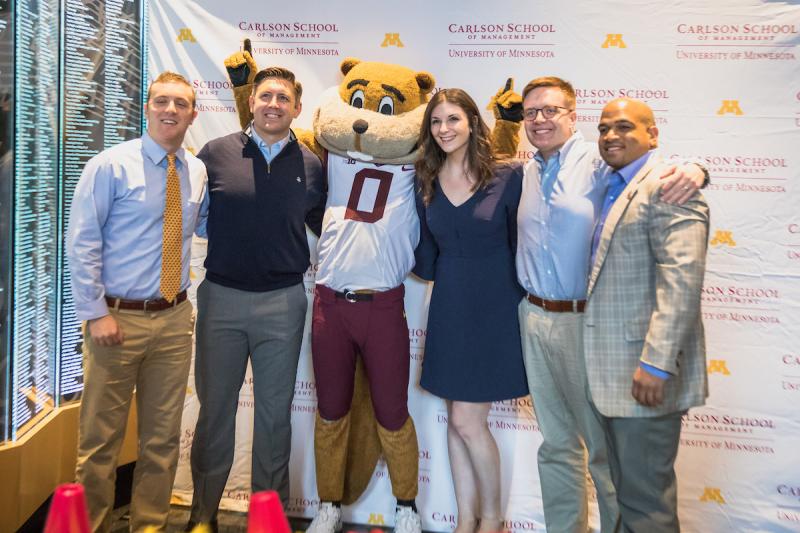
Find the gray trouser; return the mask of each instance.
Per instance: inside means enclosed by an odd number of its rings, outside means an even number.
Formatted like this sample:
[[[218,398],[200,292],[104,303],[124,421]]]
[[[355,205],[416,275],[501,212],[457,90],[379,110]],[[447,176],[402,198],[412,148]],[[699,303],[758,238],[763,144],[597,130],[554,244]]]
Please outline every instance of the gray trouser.
[[[289,495],[289,460],[291,445],[291,407],[307,306],[307,298],[302,284],[266,292],[249,292],[225,287],[205,280],[198,289],[197,343],[195,365],[195,380],[200,409],[192,446],[191,461],[194,492],[190,519],[196,522],[207,522],[215,516],[233,461],[235,437],[235,418],[240,390],[244,380],[248,358],[251,362],[253,377],[254,421],[252,452],[252,491],[277,490],[286,506]]]
[[[677,511],[677,484],[674,465],[678,450],[683,411],[657,417],[608,418],[601,415],[594,409],[605,430],[609,453],[609,461],[613,482],[616,487],[623,533],[680,533]]]
[[[538,451],[538,465],[547,533],[586,533],[588,529],[588,500],[592,490],[587,481],[587,468],[594,482],[603,533],[616,533],[619,523],[619,511],[608,462],[605,435],[591,405],[582,342],[583,314],[570,312],[550,312],[533,305],[524,297],[518,306],[525,366],[536,417],[544,440]]]

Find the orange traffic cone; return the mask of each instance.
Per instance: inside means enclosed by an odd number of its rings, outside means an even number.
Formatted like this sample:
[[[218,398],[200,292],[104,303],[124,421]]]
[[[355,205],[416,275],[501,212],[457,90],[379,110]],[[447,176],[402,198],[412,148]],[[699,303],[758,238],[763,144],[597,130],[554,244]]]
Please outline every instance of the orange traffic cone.
[[[278,494],[274,491],[263,491],[252,494],[250,501],[248,517],[248,533],[291,533],[290,527],[286,517]]]
[[[44,533],[90,533],[88,515],[83,486],[79,484],[63,484],[57,487],[53,496],[45,526]]]

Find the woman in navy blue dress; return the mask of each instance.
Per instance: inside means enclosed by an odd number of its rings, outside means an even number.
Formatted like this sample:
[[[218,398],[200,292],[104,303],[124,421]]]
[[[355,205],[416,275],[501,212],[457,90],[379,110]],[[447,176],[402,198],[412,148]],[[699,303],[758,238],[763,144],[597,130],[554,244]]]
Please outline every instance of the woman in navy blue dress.
[[[502,529],[500,502],[499,453],[487,423],[491,402],[526,396],[528,392],[516,309],[524,293],[516,280],[514,260],[516,240],[516,212],[521,192],[522,168],[494,161],[489,140],[489,129],[480,116],[477,106],[467,93],[459,89],[445,89],[434,95],[427,107],[420,134],[422,156],[416,166],[419,188],[417,202],[421,226],[421,240],[417,249],[415,273],[424,279],[434,281],[429,313],[425,353],[420,384],[426,390],[446,400],[448,413],[448,448],[458,510],[457,532],[498,531]]]

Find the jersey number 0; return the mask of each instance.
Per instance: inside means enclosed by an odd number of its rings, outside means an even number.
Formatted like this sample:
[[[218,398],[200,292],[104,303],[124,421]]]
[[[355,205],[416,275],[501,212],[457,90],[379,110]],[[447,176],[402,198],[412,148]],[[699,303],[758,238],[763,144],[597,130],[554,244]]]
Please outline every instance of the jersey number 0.
[[[383,218],[384,213],[390,189],[393,173],[372,168],[359,170],[355,175],[344,218],[368,223],[375,223]]]

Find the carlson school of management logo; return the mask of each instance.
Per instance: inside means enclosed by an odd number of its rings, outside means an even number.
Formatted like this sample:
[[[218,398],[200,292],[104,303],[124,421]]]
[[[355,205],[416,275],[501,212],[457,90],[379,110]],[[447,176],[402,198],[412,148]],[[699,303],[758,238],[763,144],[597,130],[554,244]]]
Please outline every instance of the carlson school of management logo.
[[[703,287],[701,295],[703,319],[707,321],[727,321],[748,323],[748,327],[757,325],[774,326],[783,323],[786,312],[781,292],[777,287],[761,286],[739,283],[724,285],[707,284]]]
[[[790,522],[796,525],[800,525],[800,487],[796,484],[783,483],[777,486],[778,501],[777,502],[777,519],[783,522]]]
[[[677,40],[675,53],[678,60],[701,61],[794,61],[796,57],[794,50],[798,32],[798,25],[783,23],[777,19],[769,23],[764,23],[760,20],[744,19],[722,23],[717,20],[683,20],[674,26],[675,35]]]
[[[708,185],[708,190],[736,193],[786,193],[792,166],[795,162],[787,152],[758,153],[746,152],[737,153],[671,154],[670,159],[699,159],[713,177],[712,182]]]
[[[472,59],[482,59],[555,58],[556,38],[557,30],[555,24],[545,21],[515,22],[489,22],[475,21],[468,23],[449,23],[446,28],[449,45],[448,54],[449,58]]]
[[[787,252],[787,257],[791,260],[796,261],[800,261],[800,224],[792,222],[787,225],[787,241],[785,245]]]
[[[783,367],[781,374],[781,389],[786,393],[800,393],[800,369],[800,355],[796,354],[783,354],[780,358]]]
[[[795,127],[796,127],[800,128],[800,109],[798,109],[795,113],[794,123]],[[800,104],[800,91],[796,91],[798,92],[795,95],[795,103]]]
[[[747,455],[776,455],[775,443],[780,432],[776,419],[763,416],[753,416],[750,412],[731,410],[724,411],[708,408],[697,408],[690,411],[682,417],[681,446],[707,449]]]
[[[669,89],[665,87],[652,86],[638,87],[628,86],[616,87],[609,85],[607,86],[583,86],[575,87],[577,123],[597,124],[603,108],[611,100],[619,98],[632,98],[643,101],[658,111],[655,119],[658,126],[668,125],[669,120],[671,101],[671,95]]]
[[[339,37],[341,29],[336,23],[325,21],[304,21],[240,20],[237,25],[239,30],[254,41],[253,54],[261,56],[341,56]]]

